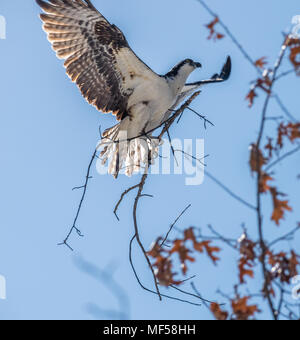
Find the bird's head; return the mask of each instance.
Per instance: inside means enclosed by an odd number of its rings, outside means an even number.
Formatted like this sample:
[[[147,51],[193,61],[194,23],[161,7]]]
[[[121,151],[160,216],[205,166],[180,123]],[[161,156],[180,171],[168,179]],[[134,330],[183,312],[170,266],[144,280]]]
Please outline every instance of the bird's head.
[[[179,75],[181,74],[183,75],[187,75],[187,76],[195,70],[195,69],[200,68],[202,67],[201,63],[193,61],[192,59],[185,59],[174,67],[171,71],[166,74],[166,77],[170,78],[174,78]]]
[[[182,62],[184,67],[185,65],[192,68],[194,70],[198,68],[201,68],[202,67],[201,63],[193,61],[192,59],[186,59]]]

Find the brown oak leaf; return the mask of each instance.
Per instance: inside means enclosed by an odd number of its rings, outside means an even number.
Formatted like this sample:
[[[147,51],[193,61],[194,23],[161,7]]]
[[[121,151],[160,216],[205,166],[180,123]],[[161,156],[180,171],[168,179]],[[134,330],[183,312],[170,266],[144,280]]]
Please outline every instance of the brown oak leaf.
[[[253,172],[257,172],[261,170],[262,166],[266,164],[267,163],[267,159],[263,156],[262,150],[258,149],[256,144],[251,144],[250,149],[251,149],[250,158],[250,167],[252,171]]]
[[[267,60],[266,62],[267,57],[263,57],[259,59],[255,62],[255,66],[261,68],[262,70],[265,66],[266,64],[267,66]]]
[[[235,316],[236,321],[237,320],[249,320],[249,318],[254,316],[255,314],[259,312],[258,306],[254,305],[248,305],[248,300],[249,302],[250,297],[246,297],[242,298],[237,297],[237,299],[232,301],[231,305]]]
[[[223,321],[227,320],[229,315],[228,312],[222,310],[219,304],[215,303],[211,303],[210,308],[211,311],[216,319],[216,320]]]
[[[288,200],[285,200],[283,201],[278,198],[278,196],[286,196],[283,194],[278,192],[276,188],[275,187],[271,187],[270,190],[272,196],[273,202],[273,213],[271,219],[272,220],[278,225],[280,225],[280,221],[285,218],[284,217],[285,211],[292,211],[292,209],[288,204]]]

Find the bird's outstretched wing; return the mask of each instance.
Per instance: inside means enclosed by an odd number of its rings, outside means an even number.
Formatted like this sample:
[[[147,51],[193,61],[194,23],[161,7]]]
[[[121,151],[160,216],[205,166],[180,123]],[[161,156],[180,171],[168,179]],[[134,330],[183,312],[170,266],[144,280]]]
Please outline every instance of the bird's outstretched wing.
[[[178,106],[185,98],[204,85],[209,84],[224,82],[224,81],[228,80],[231,74],[232,65],[231,58],[227,57],[226,63],[224,65],[220,73],[221,74],[216,74],[212,76],[212,78],[205,80],[200,81],[193,83],[189,83],[184,86],[173,108]]]
[[[193,87],[198,87],[207,84],[222,82],[228,80],[231,74],[232,66],[232,64],[230,56],[228,56],[226,62],[223,67],[220,73],[221,74],[216,74],[211,77],[210,79],[199,81],[200,82],[190,83],[186,84],[182,91],[183,92]]]
[[[112,112],[117,115],[117,119],[121,120],[126,114],[128,99],[140,82],[158,76],[136,56],[129,46],[125,37],[118,27],[109,23],[95,8],[89,0],[35,0],[46,14],[41,14],[41,18],[44,23],[43,27],[46,32],[53,48],[56,52],[58,58],[65,59],[65,65],[67,74],[78,86],[82,94],[90,104],[94,105],[97,109],[105,113]]]

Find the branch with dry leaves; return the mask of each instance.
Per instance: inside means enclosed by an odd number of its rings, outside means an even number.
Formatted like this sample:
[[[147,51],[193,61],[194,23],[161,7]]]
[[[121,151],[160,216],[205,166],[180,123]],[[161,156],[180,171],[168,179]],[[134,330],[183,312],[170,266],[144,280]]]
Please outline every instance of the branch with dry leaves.
[[[259,131],[256,142],[252,143],[249,163],[252,173],[256,175],[256,207],[258,240],[252,241],[245,232],[240,239],[240,257],[238,265],[239,273],[239,282],[235,287],[235,293],[233,297],[228,297],[233,312],[225,311],[215,304],[211,305],[211,311],[216,319],[223,320],[228,318],[241,320],[254,318],[260,310],[257,305],[249,305],[249,300],[255,296],[262,296],[263,301],[267,301],[272,317],[276,320],[282,317],[288,319],[300,318],[297,302],[291,306],[287,300],[287,295],[291,295],[291,291],[283,287],[290,285],[293,278],[298,274],[299,262],[299,256],[295,250],[277,252],[273,249],[274,245],[283,247],[282,242],[293,240],[299,230],[299,225],[291,231],[271,242],[266,242],[264,234],[265,222],[263,218],[263,197],[269,193],[273,204],[273,212],[269,220],[279,227],[282,223],[287,212],[291,212],[292,208],[286,196],[275,185],[271,186],[270,181],[275,181],[274,175],[271,171],[274,167],[300,151],[299,141],[300,137],[300,122],[286,108],[278,94],[274,90],[276,83],[283,78],[293,73],[299,77],[300,65],[299,61],[300,51],[300,39],[293,38],[289,35],[285,36],[279,55],[273,67],[269,67],[266,56],[255,61],[220,18],[203,0],[196,0],[215,18],[206,26],[209,30],[209,39],[214,38],[215,41],[222,39],[227,35],[249,63],[255,68],[260,77],[254,81],[246,98],[249,103],[249,107],[253,108],[259,90],[266,96],[262,110]],[[255,278],[255,268],[262,267],[263,280],[261,293],[251,294],[242,298],[238,290],[247,283],[247,278]],[[269,105],[273,97],[286,117],[285,121],[282,117],[268,118]],[[276,137],[265,136],[266,126],[271,121],[278,125]],[[279,72],[286,54],[289,54],[289,60],[293,66],[293,70]],[[297,145],[297,147],[281,155],[287,143]],[[267,138],[266,146],[262,147],[263,139]],[[224,34],[220,33],[219,28],[224,30]]]

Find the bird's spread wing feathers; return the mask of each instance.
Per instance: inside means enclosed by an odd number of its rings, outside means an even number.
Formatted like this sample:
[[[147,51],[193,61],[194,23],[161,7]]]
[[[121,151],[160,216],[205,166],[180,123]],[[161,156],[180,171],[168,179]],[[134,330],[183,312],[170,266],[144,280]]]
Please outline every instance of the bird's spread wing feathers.
[[[171,112],[190,95],[195,91],[200,88],[204,85],[214,83],[224,82],[224,81],[228,80],[231,74],[232,64],[231,59],[232,58],[228,57],[220,73],[221,74],[216,74],[212,76],[212,78],[193,83],[189,83],[185,85],[178,96],[176,101],[172,108],[165,114],[165,121],[169,117]]]
[[[220,73],[221,74],[216,74],[211,77],[210,79],[199,81],[194,83],[190,83],[186,84],[182,90],[182,93],[194,91],[199,88],[203,85],[215,83],[219,83],[228,80],[231,74],[232,65],[230,56],[229,58],[228,56],[226,62],[224,65]]]
[[[124,35],[115,25],[111,25],[95,8],[89,0],[35,0],[46,14],[41,14],[41,18],[44,23],[43,28],[47,32],[49,40],[58,57],[65,60],[66,73],[78,86],[81,92],[88,102],[103,112],[113,112],[120,121],[126,114],[128,99],[140,82],[158,76],[145,64],[138,58],[130,48]]]

